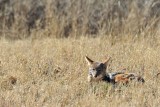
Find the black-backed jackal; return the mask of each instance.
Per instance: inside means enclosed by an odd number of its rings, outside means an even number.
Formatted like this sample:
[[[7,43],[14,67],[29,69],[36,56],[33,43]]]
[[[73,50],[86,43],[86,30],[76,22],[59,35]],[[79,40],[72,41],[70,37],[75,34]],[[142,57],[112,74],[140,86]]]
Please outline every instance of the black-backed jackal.
[[[96,62],[91,59],[90,58],[86,56],[85,58],[87,63],[88,63],[89,69],[88,80],[89,82],[98,81],[102,81],[111,83],[115,84],[116,83],[128,84],[127,83],[133,80],[135,80],[139,82],[142,82],[143,84],[144,80],[141,76],[139,76],[134,73],[127,73],[122,70],[122,71],[111,73],[106,72],[109,60],[111,59],[109,58],[103,62]]]

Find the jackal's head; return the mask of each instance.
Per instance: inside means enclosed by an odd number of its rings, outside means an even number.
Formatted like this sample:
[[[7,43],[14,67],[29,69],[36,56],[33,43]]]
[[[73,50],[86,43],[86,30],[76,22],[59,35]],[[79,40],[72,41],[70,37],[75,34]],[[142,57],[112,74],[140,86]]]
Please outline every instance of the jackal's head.
[[[109,58],[103,62],[96,62],[92,60],[86,56],[85,58],[87,63],[88,63],[89,69],[89,75],[93,78],[99,78],[100,77],[101,78],[105,76],[106,76],[106,72],[107,66],[108,63],[110,58]]]

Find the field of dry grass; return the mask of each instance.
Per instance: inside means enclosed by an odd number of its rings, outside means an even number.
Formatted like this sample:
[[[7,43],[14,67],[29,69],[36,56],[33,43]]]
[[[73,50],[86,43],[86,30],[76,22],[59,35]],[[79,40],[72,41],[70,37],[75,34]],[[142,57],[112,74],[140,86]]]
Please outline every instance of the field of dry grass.
[[[155,78],[156,74],[160,71],[160,8],[160,4],[159,0],[94,0],[46,0],[0,0],[0,107],[81,107],[158,107],[160,99],[160,78]],[[118,86],[114,89],[110,84],[104,83],[95,83],[91,86],[87,81],[88,70],[88,66],[84,59],[85,55],[87,55],[94,60],[98,61],[102,61],[109,56],[113,59],[109,63],[108,69],[111,73],[118,69],[125,68],[130,72],[136,73],[142,76],[146,81],[144,85],[131,83],[129,87],[123,86]]]
[[[32,33],[36,31],[43,32],[47,32],[42,37],[77,37],[88,34],[93,36],[98,36],[102,34],[102,33],[106,35],[121,36],[128,34],[137,35],[145,33],[145,36],[149,32],[153,30],[155,31],[160,29],[160,0],[97,0],[79,0],[81,1],[73,0],[15,0],[0,0],[0,37],[4,36],[11,39],[22,39],[33,36]]]
[[[145,38],[141,37],[141,38],[131,36],[127,36],[122,38],[105,37],[101,36],[102,37],[93,38],[81,37],[78,39],[71,38],[61,39],[48,38],[40,39],[29,39],[13,41],[2,39],[0,41],[0,107],[62,107],[66,106],[71,107],[107,107],[105,106],[114,107],[158,107],[160,99],[160,82],[159,78],[154,78],[156,74],[160,71],[160,38],[156,37],[157,38]],[[144,85],[132,85],[127,87],[123,86],[120,86],[115,89],[121,89],[121,91],[115,91],[110,84],[102,83],[96,83],[90,86],[87,81],[88,67],[84,59],[85,54],[93,59],[101,61],[105,59],[108,56],[112,56],[112,61],[108,64],[110,65],[108,68],[111,72],[124,67],[130,72],[134,72],[143,76],[146,81]]]

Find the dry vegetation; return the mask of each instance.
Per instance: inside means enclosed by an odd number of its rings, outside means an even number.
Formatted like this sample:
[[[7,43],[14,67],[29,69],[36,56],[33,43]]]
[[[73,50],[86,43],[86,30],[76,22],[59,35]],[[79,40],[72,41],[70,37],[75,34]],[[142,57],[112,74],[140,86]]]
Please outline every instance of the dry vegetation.
[[[82,35],[90,35],[94,37],[102,34],[115,36],[132,35],[133,36],[142,34],[148,37],[148,33],[155,33],[160,27],[160,0],[78,0],[80,1],[74,0],[0,0],[0,33],[1,33],[0,37],[4,37],[14,39],[23,39],[29,37],[38,38],[43,37],[78,37]],[[39,31],[41,35],[36,37],[32,33]]]
[[[1,40],[0,47],[1,51],[0,56],[0,81],[1,85],[0,94],[1,94],[0,99],[0,106],[7,106],[11,107],[24,106],[28,107],[33,106],[45,106],[49,107],[64,106],[80,106],[97,107],[97,106],[104,107],[108,106],[117,107],[128,106],[145,107],[143,106],[151,107],[155,107],[159,106],[160,96],[160,83],[159,79],[154,78],[156,74],[160,69],[160,55],[159,57],[160,49],[160,40],[155,41],[153,38],[147,39],[140,39],[136,40],[136,38],[127,37],[122,40],[115,39],[109,38],[109,39],[101,37],[97,38],[89,38],[83,37],[79,39],[56,39],[30,40],[20,40],[15,42],[11,42],[6,40]],[[87,81],[88,67],[83,57],[87,54],[94,59],[101,61],[107,56],[112,56],[112,60],[108,69],[112,72],[119,68],[126,67],[129,72],[134,72],[139,74],[143,76],[146,81],[144,85],[139,85],[127,87],[117,87],[116,89],[121,89],[121,91],[115,91],[110,84],[101,83],[90,86]]]
[[[0,0],[0,107],[63,107],[67,106],[72,107],[125,107],[158,107],[160,99],[160,76],[155,78],[157,73],[160,72],[160,28],[160,4],[159,0],[78,0],[21,0]],[[131,83],[129,87],[123,86],[119,86],[114,89],[110,84],[102,83],[95,83],[93,86],[89,85],[87,81],[88,67],[84,58],[86,54],[93,59],[101,61],[105,59],[107,56],[111,56],[112,60],[109,64],[108,68],[111,73],[121,68],[127,68],[128,72],[134,72],[144,77],[145,81],[146,81],[144,85],[136,84]]]

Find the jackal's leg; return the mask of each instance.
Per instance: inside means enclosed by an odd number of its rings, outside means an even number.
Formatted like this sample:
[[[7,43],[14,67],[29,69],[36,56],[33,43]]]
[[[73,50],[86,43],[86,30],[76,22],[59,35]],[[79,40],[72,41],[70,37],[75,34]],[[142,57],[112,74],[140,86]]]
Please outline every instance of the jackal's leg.
[[[92,81],[92,77],[89,73],[88,75],[88,82],[91,82]]]

